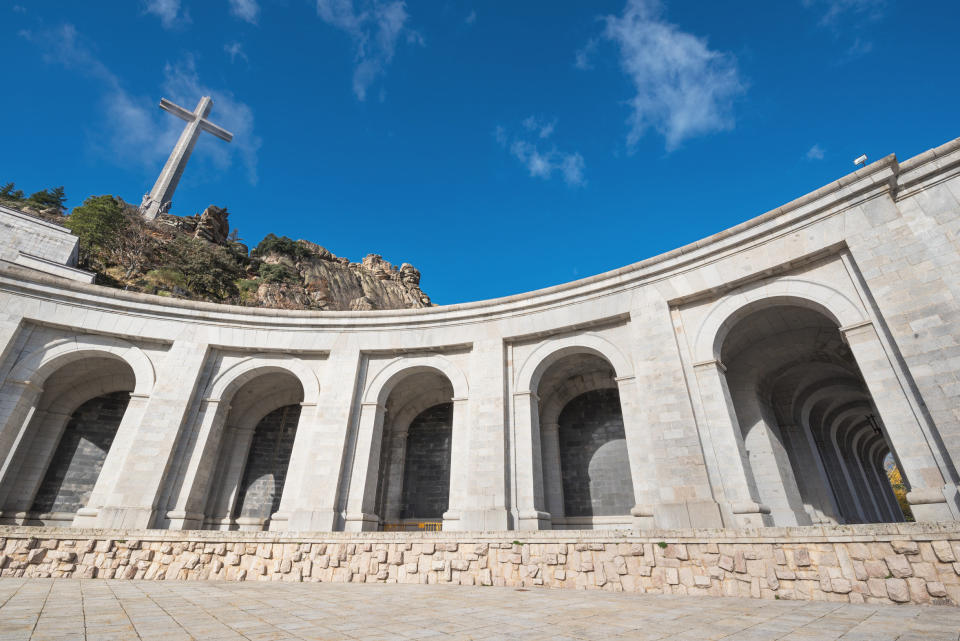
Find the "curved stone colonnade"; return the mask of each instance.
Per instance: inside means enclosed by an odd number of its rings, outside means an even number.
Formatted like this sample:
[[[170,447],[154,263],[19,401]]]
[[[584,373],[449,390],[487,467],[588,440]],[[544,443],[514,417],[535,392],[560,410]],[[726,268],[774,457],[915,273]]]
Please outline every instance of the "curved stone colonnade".
[[[912,516],[923,522],[960,519],[956,464],[960,451],[960,138],[900,164],[892,155],[754,220],[683,248],[609,273],[535,292],[495,300],[421,310],[319,313],[239,308],[128,293],[60,279],[3,262],[0,271],[0,523],[81,527],[309,531],[405,529],[436,521],[446,530],[750,527],[898,521],[905,517],[886,479],[884,461],[893,460],[905,479]]]

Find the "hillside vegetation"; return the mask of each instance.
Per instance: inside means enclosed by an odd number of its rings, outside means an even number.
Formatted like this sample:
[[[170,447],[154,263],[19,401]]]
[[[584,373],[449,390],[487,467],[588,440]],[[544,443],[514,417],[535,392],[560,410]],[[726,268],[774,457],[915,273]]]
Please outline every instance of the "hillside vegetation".
[[[201,213],[185,217],[163,214],[154,221],[141,219],[136,207],[112,195],[91,196],[66,216],[64,188],[47,189],[27,196],[11,182],[0,189],[1,204],[67,227],[80,238],[79,267],[95,272],[97,284],[133,291],[196,300],[285,309],[354,310],[417,308],[431,306],[430,298],[419,288],[420,274],[411,264],[396,267],[373,253],[357,263],[336,256],[322,246],[310,242],[269,234],[252,251],[240,240],[238,230],[230,231],[227,208],[211,206]]]

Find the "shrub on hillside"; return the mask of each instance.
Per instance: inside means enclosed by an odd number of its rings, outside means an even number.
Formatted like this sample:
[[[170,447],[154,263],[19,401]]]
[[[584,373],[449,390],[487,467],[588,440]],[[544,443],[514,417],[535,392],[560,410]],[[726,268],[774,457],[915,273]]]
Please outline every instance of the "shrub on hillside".
[[[257,256],[262,257],[271,254],[278,254],[286,256],[295,261],[301,260],[308,257],[310,253],[303,245],[285,236],[278,237],[273,234],[268,234],[257,246],[253,251]]]
[[[82,205],[75,208],[65,221],[65,225],[80,238],[81,257],[84,262],[88,262],[91,255],[99,250],[111,249],[117,244],[117,240],[120,234],[127,226],[127,221],[120,203],[111,195],[88,197]]]
[[[183,281],[188,291],[195,297],[223,301],[237,297],[239,293],[235,282],[244,277],[244,269],[231,252],[223,247],[210,244],[198,239],[180,235],[163,247],[165,256],[163,268],[178,272],[183,275]]]
[[[280,263],[276,264],[261,263],[259,267],[258,274],[264,283],[295,283],[299,281],[298,276],[286,265]]]

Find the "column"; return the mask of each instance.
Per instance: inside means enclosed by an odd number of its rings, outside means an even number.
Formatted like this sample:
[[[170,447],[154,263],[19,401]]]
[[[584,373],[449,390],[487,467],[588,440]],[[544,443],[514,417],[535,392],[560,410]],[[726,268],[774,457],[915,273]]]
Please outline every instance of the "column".
[[[741,432],[727,385],[724,366],[718,359],[693,364],[706,422],[718,467],[726,509],[730,513],[733,527],[750,528],[770,525],[769,508],[759,503],[755,495],[755,491],[748,476],[745,451]]]
[[[646,529],[654,527],[654,511],[650,509],[654,500],[651,474],[655,468],[652,449],[652,439],[649,433],[649,426],[639,415],[637,404],[638,396],[635,376],[617,376],[616,381],[618,388],[634,493],[634,505],[631,511],[636,529]]]
[[[453,403],[450,458],[451,456],[448,508],[442,516],[443,530],[463,530],[465,523],[460,523],[463,513],[471,510],[471,505],[468,499],[468,495],[473,475],[470,468],[471,434],[471,427],[468,414],[469,406],[467,398],[453,398]]]
[[[297,531],[332,531],[341,527],[349,489],[354,448],[353,428],[357,419],[355,401],[361,393],[358,383],[363,359],[350,334],[344,334],[324,362],[320,378],[319,400],[315,408],[304,407],[300,418],[281,503],[281,510],[289,515],[286,528]]]
[[[917,521],[951,521],[959,516],[957,506],[948,505],[947,498],[956,496],[956,488],[947,487],[920,419],[914,411],[906,390],[897,375],[872,322],[865,321],[854,325],[840,328],[841,334],[851,349],[880,417],[888,442],[902,465],[901,471],[909,483],[910,491],[907,497]]]
[[[211,500],[205,510],[205,521],[218,530],[232,530],[234,511],[248,456],[256,425],[247,427],[228,426],[224,431],[222,448],[223,452],[218,463],[216,481]]]
[[[131,406],[144,405],[138,425],[131,424],[125,415],[116,437],[123,444],[115,456],[112,447],[89,504],[99,511],[95,515],[78,513],[78,517],[94,517],[96,527],[127,529],[145,529],[153,526],[166,477],[182,432],[186,425],[189,411],[208,352],[208,345],[184,339],[175,341],[157,371],[157,382],[149,398],[132,395]],[[81,519],[86,526],[88,519]]]
[[[380,455],[385,407],[379,403],[365,402],[361,406],[353,468],[351,472],[344,526],[345,531],[376,531],[379,526],[379,516],[374,512],[376,490],[379,472]]]
[[[286,478],[277,511],[270,515],[268,530],[273,531],[283,531],[295,529],[291,524],[292,515],[295,511],[294,507],[302,489],[296,486],[298,481],[304,475],[303,464],[310,457],[308,452],[318,420],[318,403],[310,402],[300,402],[301,411],[299,416],[290,459],[287,466]],[[308,450],[298,456],[298,449]]]
[[[516,487],[516,503],[518,518],[515,529],[522,530],[534,530],[551,529],[550,514],[544,511],[542,460],[537,395],[529,391],[521,391],[513,394],[513,416],[515,464],[514,469],[514,476]]]
[[[396,523],[401,519],[401,513],[406,454],[407,439],[409,432],[405,429],[392,434],[387,472],[388,478],[386,484],[383,506],[383,517],[384,521]]]
[[[695,379],[691,376],[678,340],[686,335],[678,312],[674,314],[660,293],[652,286],[636,293],[631,309],[629,330],[636,378],[631,395],[641,440],[651,463],[641,478],[634,477],[634,484],[641,483],[642,490],[636,497],[639,527],[678,528],[718,528],[723,526],[719,500],[713,488],[720,485],[719,476],[697,400]],[[628,395],[625,389],[621,393],[621,399]]]
[[[8,378],[0,387],[0,487],[6,486],[16,453],[23,442],[43,391],[43,387],[29,381],[12,380]]]
[[[496,336],[475,341],[470,354],[467,376],[469,390],[467,399],[454,399],[454,437],[452,460],[450,512],[457,512],[457,521],[450,520],[444,515],[444,529],[474,531],[503,531],[509,528],[508,506],[507,429],[505,422],[505,387],[504,346],[502,338]]]
[[[801,497],[813,524],[840,522],[840,512],[836,505],[823,462],[813,440],[812,432],[800,425],[783,425],[780,433],[786,437],[790,445],[791,458],[796,462],[794,468],[802,473],[794,477],[802,488]]]
[[[25,439],[17,451],[10,472],[11,483],[0,490],[0,505],[5,511],[25,513],[31,509],[35,496],[46,473],[50,462],[54,455],[64,430],[71,416],[65,413],[46,410],[36,412]]]
[[[544,487],[546,508],[550,515],[553,524],[565,515],[561,459],[559,437],[559,425],[555,422],[542,424],[540,432],[542,456],[542,466],[544,477]]]
[[[107,493],[117,484],[123,461],[129,457],[138,443],[141,423],[146,413],[150,398],[148,395],[131,393],[130,398],[93,490],[86,506],[78,510],[73,522],[74,527],[97,527],[100,510],[107,500]]]

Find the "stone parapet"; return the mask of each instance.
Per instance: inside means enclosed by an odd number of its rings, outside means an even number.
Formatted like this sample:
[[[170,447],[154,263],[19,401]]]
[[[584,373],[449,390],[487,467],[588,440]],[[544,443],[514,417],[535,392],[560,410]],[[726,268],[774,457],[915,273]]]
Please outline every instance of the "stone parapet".
[[[849,602],[957,605],[960,601],[960,523],[930,523],[724,530],[588,531],[518,532],[345,533],[243,532],[0,527],[0,577],[110,578],[114,579],[353,582],[385,582],[591,589],[645,593],[700,595]]]

